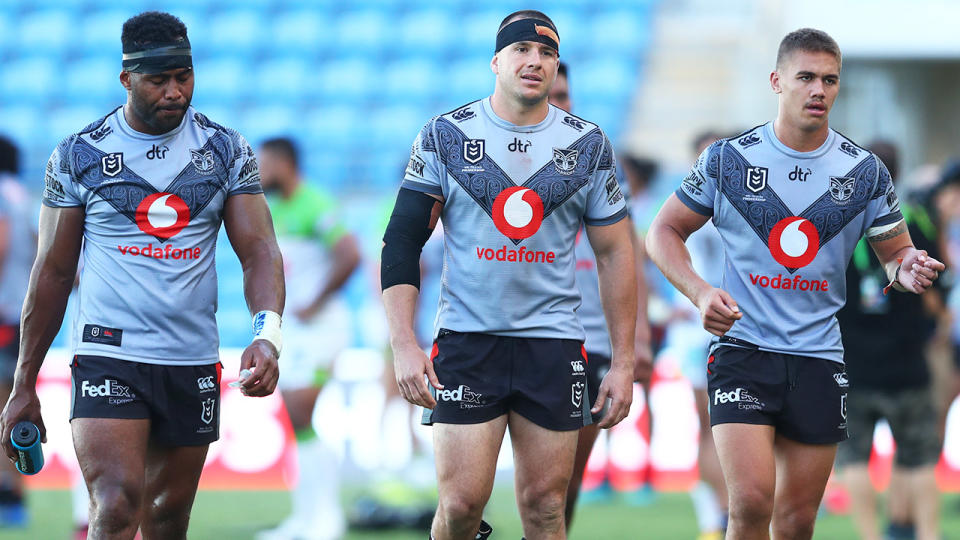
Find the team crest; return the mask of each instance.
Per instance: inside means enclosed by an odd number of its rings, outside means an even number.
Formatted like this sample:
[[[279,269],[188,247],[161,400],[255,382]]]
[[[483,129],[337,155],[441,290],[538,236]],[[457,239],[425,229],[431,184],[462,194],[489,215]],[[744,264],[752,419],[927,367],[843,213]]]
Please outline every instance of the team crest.
[[[571,389],[571,401],[574,406],[578,408],[581,407],[584,389],[584,383],[580,381],[577,381],[572,384]]]
[[[746,170],[745,184],[748,189],[754,193],[758,193],[764,189],[767,185],[768,168],[762,167],[748,167]]]
[[[485,140],[481,139],[466,139],[464,142],[463,153],[463,157],[466,162],[470,164],[476,164],[482,160],[485,154]]]
[[[214,170],[214,158],[212,150],[195,150],[191,149],[191,161],[198,173],[203,174],[208,174]]]
[[[829,189],[831,197],[837,202],[840,203],[847,201],[853,194],[856,178],[852,177],[837,177],[831,176]]]
[[[110,177],[115,177],[123,170],[123,152],[116,152],[114,153],[110,153],[101,158],[101,162],[103,174]]]
[[[208,398],[202,402],[202,410],[201,419],[205,424],[209,424],[212,422],[214,414],[215,398]]]
[[[571,175],[574,171],[576,167],[579,154],[579,151],[575,149],[565,149],[553,148],[553,159],[557,172],[563,175]]]

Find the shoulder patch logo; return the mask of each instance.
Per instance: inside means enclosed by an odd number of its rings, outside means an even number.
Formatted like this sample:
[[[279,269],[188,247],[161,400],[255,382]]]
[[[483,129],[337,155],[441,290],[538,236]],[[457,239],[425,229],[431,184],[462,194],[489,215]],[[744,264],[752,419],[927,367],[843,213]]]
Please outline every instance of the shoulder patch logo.
[[[853,194],[856,177],[841,177],[831,176],[829,189],[831,197],[838,203],[846,202]]]
[[[742,148],[746,148],[762,143],[761,138],[757,135],[758,134],[754,132],[740,138],[737,142]]]
[[[465,139],[463,149],[463,157],[466,162],[472,164],[476,164],[482,160],[485,155],[485,139]]]
[[[95,142],[99,142],[100,141],[112,133],[112,127],[106,124],[90,134],[90,138]]]
[[[579,151],[574,149],[565,149],[553,148],[553,159],[557,172],[563,175],[571,175],[574,171],[576,167],[579,155]]]
[[[767,187],[767,183],[768,169],[765,167],[750,167],[746,169],[745,182],[746,187],[751,191],[755,193],[758,193]]]
[[[111,177],[117,176],[123,169],[123,152],[116,152],[114,153],[109,153],[101,158],[102,171],[104,175]]]
[[[582,131],[586,127],[584,123],[577,119],[570,116],[565,116],[561,122],[571,127],[577,131]]]
[[[460,109],[456,111],[450,116],[459,123],[475,117],[476,115],[474,111],[468,106]]]
[[[200,174],[208,174],[214,170],[214,161],[213,152],[210,150],[195,150],[191,149],[191,161],[196,170]]]
[[[858,157],[859,153],[858,148],[854,145],[845,141],[840,143],[839,149],[846,154],[854,158]]]

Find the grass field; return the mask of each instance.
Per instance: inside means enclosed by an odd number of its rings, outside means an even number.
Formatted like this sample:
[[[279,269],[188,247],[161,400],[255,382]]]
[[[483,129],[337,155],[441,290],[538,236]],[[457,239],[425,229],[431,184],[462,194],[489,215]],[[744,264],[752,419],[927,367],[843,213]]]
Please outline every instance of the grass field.
[[[696,524],[688,495],[680,493],[657,494],[652,504],[634,507],[622,501],[580,506],[571,536],[575,540],[652,540],[693,539],[696,535]],[[196,540],[239,540],[253,538],[255,532],[278,522],[289,509],[289,496],[284,492],[248,492],[205,491],[198,494],[192,517],[189,538]],[[15,531],[0,529],[0,540],[57,540],[70,538],[70,497],[67,491],[35,491],[30,494],[29,502],[32,518],[30,528]],[[495,529],[492,540],[517,539],[521,536],[520,521],[515,509],[512,490],[504,486],[496,489],[485,516]],[[849,517],[825,515],[818,520],[815,538],[825,540],[857,539]],[[942,527],[945,540],[960,539],[960,494],[943,496]],[[426,533],[414,531],[391,531],[376,533],[351,532],[344,540],[424,540]]]

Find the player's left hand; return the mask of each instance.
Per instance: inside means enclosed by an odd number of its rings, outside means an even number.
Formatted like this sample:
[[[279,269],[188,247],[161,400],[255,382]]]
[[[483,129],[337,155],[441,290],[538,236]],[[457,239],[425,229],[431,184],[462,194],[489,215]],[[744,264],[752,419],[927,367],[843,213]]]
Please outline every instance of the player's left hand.
[[[319,311],[319,306],[318,308],[314,308],[307,306],[293,311],[295,317],[301,322],[306,323],[313,319]]]
[[[897,280],[904,289],[915,294],[920,294],[927,290],[939,276],[939,273],[945,270],[945,265],[941,262],[928,256],[926,251],[913,249],[906,255],[900,265]]]
[[[240,369],[249,369],[253,374],[241,381],[241,391],[245,396],[262,397],[272,394],[275,389],[279,378],[278,353],[275,347],[270,342],[263,339],[256,339],[242,352]]]
[[[653,368],[653,356],[651,346],[647,343],[635,342],[635,348],[634,377],[633,381],[643,385],[648,383],[651,377]]]
[[[605,402],[609,398],[611,402],[602,420],[598,423],[598,427],[605,429],[611,428],[628,415],[633,396],[633,370],[629,368],[613,367],[604,377],[599,388],[598,396],[590,413],[597,414],[602,410]]]

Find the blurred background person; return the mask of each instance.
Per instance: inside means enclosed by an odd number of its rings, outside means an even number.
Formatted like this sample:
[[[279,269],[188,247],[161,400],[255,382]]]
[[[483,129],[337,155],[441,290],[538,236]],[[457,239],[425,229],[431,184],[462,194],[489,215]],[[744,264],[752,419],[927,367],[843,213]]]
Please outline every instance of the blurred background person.
[[[36,232],[30,195],[19,181],[20,165],[19,150],[12,140],[0,134],[0,403],[5,403],[10,392],[18,357],[20,317],[31,269],[36,252]],[[23,499],[23,478],[11,463],[5,461],[0,466],[0,527],[21,527],[27,525],[28,517]]]
[[[284,359],[278,386],[296,436],[297,446],[298,477],[292,493],[292,510],[290,516],[276,528],[257,535],[263,539],[304,538],[323,540],[340,538],[345,533],[345,520],[339,499],[338,456],[317,437],[312,415],[323,384],[330,378],[334,362],[339,354],[350,343],[350,314],[337,294],[361,262],[357,239],[341,222],[336,199],[301,177],[298,148],[290,138],[271,138],[262,143],[259,154],[261,183],[267,193],[278,244],[282,253],[288,302],[286,307],[287,319],[284,326]]]
[[[839,445],[837,461],[851,497],[851,513],[863,540],[878,540],[882,537],[877,526],[877,499],[868,468],[876,423],[883,418],[889,423],[896,445],[895,464],[888,493],[886,538],[914,538],[928,540],[939,539],[938,509],[940,497],[933,470],[940,457],[941,444],[926,352],[938,318],[945,309],[943,287],[938,281],[922,295],[882,294],[887,281],[883,267],[864,239],[860,239],[846,273],[847,302],[837,315],[841,328],[849,388],[846,407],[849,438]],[[901,199],[900,208],[915,246],[940,261],[936,229],[923,206],[906,198]],[[899,161],[896,145],[879,139],[866,147],[887,166],[895,185],[899,185]]]

